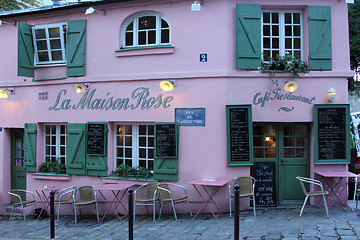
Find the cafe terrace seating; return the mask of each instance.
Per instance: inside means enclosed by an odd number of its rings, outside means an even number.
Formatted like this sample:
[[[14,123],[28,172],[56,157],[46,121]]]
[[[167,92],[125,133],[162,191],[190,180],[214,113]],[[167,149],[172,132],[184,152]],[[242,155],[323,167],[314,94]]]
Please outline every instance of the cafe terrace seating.
[[[159,193],[157,189],[158,182],[150,182],[142,185],[134,191],[134,219],[135,221],[136,211],[136,206],[145,206],[148,214],[149,214],[149,212],[147,206],[152,206],[153,208],[153,221],[155,221],[155,203],[160,201],[159,200]],[[145,196],[146,197],[139,197],[140,192],[144,193],[144,189],[146,189]]]
[[[74,186],[71,186],[56,192],[55,201],[54,200],[55,205],[58,204],[58,210],[57,217],[57,221],[59,221],[61,204],[62,205],[65,204],[71,204],[72,209],[73,208],[74,200],[74,190],[78,187]]]
[[[13,219],[13,213],[14,209],[19,208],[21,209],[19,217],[20,219],[23,214],[23,216],[25,221],[26,221],[25,210],[26,207],[36,204],[35,197],[34,193],[30,191],[26,190],[18,189],[12,189],[8,191],[8,193],[10,196],[11,200],[11,204],[12,208],[10,217],[9,221]]]
[[[89,207],[89,205],[94,205],[95,207],[96,212],[97,216],[97,221],[99,221],[99,216],[97,204],[95,187],[93,186],[82,186],[75,189],[73,193],[74,204],[75,222],[76,225],[77,221],[77,210],[78,208],[81,212],[81,208],[85,207]]]
[[[229,198],[230,218],[232,214],[232,206],[231,202],[233,197],[235,197],[233,189],[235,184],[238,184],[240,188],[239,189],[240,194],[239,195],[240,198],[247,198],[253,201],[253,210],[255,218],[256,216],[255,194],[254,192],[256,180],[254,177],[248,176],[242,176],[244,177],[239,177],[235,178],[230,182],[229,187]]]
[[[299,176],[295,178],[298,179],[305,196],[306,196],[302,207],[299,216],[303,215],[302,214],[308,198],[311,197],[321,196],[323,197],[324,205],[326,212],[327,216],[329,217],[327,204],[325,196],[329,194],[328,191],[324,190],[323,187],[322,183],[318,180],[317,180]],[[320,191],[315,191],[311,192],[307,190],[304,183],[309,183],[307,184],[314,185],[320,187]]]

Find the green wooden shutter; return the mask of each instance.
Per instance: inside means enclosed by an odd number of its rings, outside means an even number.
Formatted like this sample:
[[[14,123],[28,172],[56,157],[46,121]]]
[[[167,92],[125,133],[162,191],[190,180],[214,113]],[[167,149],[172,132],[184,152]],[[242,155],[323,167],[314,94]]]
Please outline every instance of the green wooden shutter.
[[[36,170],[36,133],[37,135],[36,127],[37,127],[35,123],[26,123],[24,127],[24,166],[26,171],[29,172],[35,172]]]
[[[85,56],[86,24],[86,20],[84,19],[82,20],[76,20],[68,21],[67,26],[67,50],[66,54],[67,58],[67,76],[75,77],[78,76],[85,76]]]
[[[154,142],[155,140],[154,149],[155,153],[154,154],[154,166],[153,173],[154,179],[159,180],[178,181],[178,147],[179,123],[155,123],[155,135]],[[161,132],[161,126],[169,126],[176,131],[165,132]],[[168,139],[172,140],[163,144],[162,139],[167,139],[167,138],[167,136],[171,136]],[[169,148],[161,152],[160,148],[164,149]],[[163,134],[167,135],[164,138]],[[165,152],[170,153],[169,155]],[[159,135],[162,134],[162,136]]]
[[[18,76],[33,77],[34,77],[34,51],[32,35],[32,25],[27,24],[19,22],[17,26],[18,30],[18,65],[17,72]]]
[[[242,69],[257,69],[261,64],[261,5],[255,4],[237,4],[236,7],[236,67]]]
[[[89,152],[87,148],[86,157],[86,169],[87,175],[98,176],[107,176],[107,169],[108,171],[107,162],[107,149],[108,129],[108,123],[104,122],[91,122],[87,123],[87,127],[89,124],[103,124],[104,126],[104,133],[103,131],[104,136],[100,138],[104,139],[100,141],[104,141],[103,144],[104,149],[103,154],[89,154]],[[86,143],[88,149],[89,142],[88,144],[88,138],[87,136]],[[88,137],[88,135],[88,126],[86,131]]]
[[[67,140],[66,153],[66,174],[73,174],[86,175],[86,157],[85,153],[86,145],[85,136],[86,128],[86,124],[77,123],[67,124],[67,137],[66,142]]]
[[[308,6],[309,14],[309,18],[308,16],[309,26],[309,66],[310,70],[332,70],[332,50],[331,27],[331,6]]]

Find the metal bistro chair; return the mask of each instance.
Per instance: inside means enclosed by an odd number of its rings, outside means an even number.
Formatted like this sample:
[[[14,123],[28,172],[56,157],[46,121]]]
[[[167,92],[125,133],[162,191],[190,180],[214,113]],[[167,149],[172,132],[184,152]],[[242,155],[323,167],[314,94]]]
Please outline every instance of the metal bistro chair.
[[[231,218],[232,212],[232,206],[231,201],[233,200],[231,199],[235,197],[233,190],[232,190],[234,185],[237,184],[240,186],[240,190],[239,188],[240,193],[239,197],[242,198],[248,198],[253,201],[253,207],[254,217],[256,217],[255,192],[254,194],[254,192],[256,180],[254,177],[249,176],[245,176],[243,177],[239,177],[235,178],[230,182],[229,187],[229,200],[230,216]]]
[[[77,222],[77,209],[78,207],[81,212],[81,208],[86,207],[90,205],[95,205],[95,208],[97,216],[97,221],[99,221],[99,216],[97,204],[95,187],[93,186],[82,186],[77,188],[76,188],[73,193],[74,206],[75,220],[75,225]],[[77,198],[77,194],[78,196],[78,201]]]
[[[65,204],[71,204],[73,210],[74,198],[74,190],[78,187],[74,186],[70,186],[72,187],[68,187],[57,192],[56,193],[55,199],[54,203],[59,205],[58,206],[57,221],[59,221],[61,204],[62,205]]]
[[[302,189],[305,195],[306,196],[302,207],[299,216],[301,216],[305,206],[308,198],[310,197],[321,196],[323,197],[324,205],[326,212],[327,216],[329,217],[327,204],[325,196],[329,194],[328,191],[324,190],[323,187],[322,183],[318,180],[313,179],[304,177],[302,177],[299,176],[295,178],[298,179]],[[319,191],[315,191],[311,192],[307,191],[307,190],[304,183],[308,183],[311,185],[319,186],[321,190]]]
[[[149,182],[151,183],[146,183],[142,185],[134,191],[134,219],[135,221],[136,209],[136,205],[146,206],[147,213],[149,214],[149,212],[147,206],[153,206],[153,221],[155,221],[155,203],[158,202],[159,202],[159,193],[157,189],[158,182]],[[146,196],[143,198],[139,198],[138,195],[138,191],[142,190],[142,189],[146,188]]]
[[[161,206],[159,215],[159,219],[160,219],[164,203],[171,203],[175,218],[176,222],[177,221],[177,217],[174,205],[179,202],[183,202],[186,201],[189,209],[190,214],[192,217],[192,213],[188,199],[188,195],[187,195],[185,187],[176,184],[170,183],[159,183],[157,186],[161,199]],[[183,195],[174,195],[175,187],[184,191]],[[169,186],[171,186],[174,190],[174,192],[170,190]]]
[[[9,220],[12,220],[13,216],[13,213],[14,209],[19,208],[21,208],[21,211],[19,217],[20,219],[22,215],[23,215],[25,222],[26,220],[25,211],[24,211],[26,207],[37,204],[36,203],[35,196],[33,192],[27,190],[17,189],[12,189],[8,191],[9,196],[10,194],[12,208],[10,218]],[[24,201],[20,195],[22,193],[27,197],[31,196],[31,199],[26,201],[25,199]]]

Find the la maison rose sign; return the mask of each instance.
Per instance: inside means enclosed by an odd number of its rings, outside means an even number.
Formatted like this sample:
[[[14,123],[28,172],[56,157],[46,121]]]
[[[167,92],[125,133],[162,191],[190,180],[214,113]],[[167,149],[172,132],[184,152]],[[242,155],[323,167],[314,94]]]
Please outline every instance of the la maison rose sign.
[[[152,109],[150,108],[156,109],[162,107],[165,109],[171,106],[170,103],[175,98],[172,96],[163,96],[163,93],[156,96],[151,96],[150,93],[149,88],[139,87],[132,92],[129,97],[125,97],[121,98],[113,95],[109,92],[101,96],[101,95],[96,93],[97,89],[89,90],[84,93],[80,99],[74,99],[66,97],[67,91],[64,89],[59,92],[53,105],[49,109],[50,111],[69,110],[85,109],[94,110],[125,110],[129,109],[134,110],[138,108],[143,110]]]

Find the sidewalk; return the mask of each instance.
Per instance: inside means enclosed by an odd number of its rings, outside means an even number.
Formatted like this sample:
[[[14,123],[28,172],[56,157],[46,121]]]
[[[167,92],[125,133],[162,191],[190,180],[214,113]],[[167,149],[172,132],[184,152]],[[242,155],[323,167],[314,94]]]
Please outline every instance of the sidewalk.
[[[330,218],[326,217],[325,208],[306,206],[303,215],[299,217],[300,206],[291,206],[282,208],[257,209],[257,217],[252,216],[252,211],[240,212],[240,239],[257,240],[264,239],[268,240],[283,239],[291,240],[296,239],[308,240],[317,239],[328,240],[332,239],[351,240],[360,239],[360,220],[358,216],[360,209],[355,209],[353,213],[348,209],[341,207],[332,207],[329,212]],[[134,225],[134,240],[187,240],[194,239],[211,240],[234,239],[234,219],[223,213],[217,220],[210,214],[202,214],[192,221],[190,215],[180,215],[177,223],[172,215],[166,215],[154,223],[151,216],[137,216]],[[128,240],[128,222],[126,217],[122,222],[115,218],[109,218],[99,225],[94,216],[82,217],[75,226],[73,216],[62,216],[56,226],[56,239],[97,239],[101,240],[120,239]],[[0,216],[0,239],[49,239],[49,219],[40,220],[36,222],[30,215],[27,222],[16,219],[10,222],[7,216]]]

